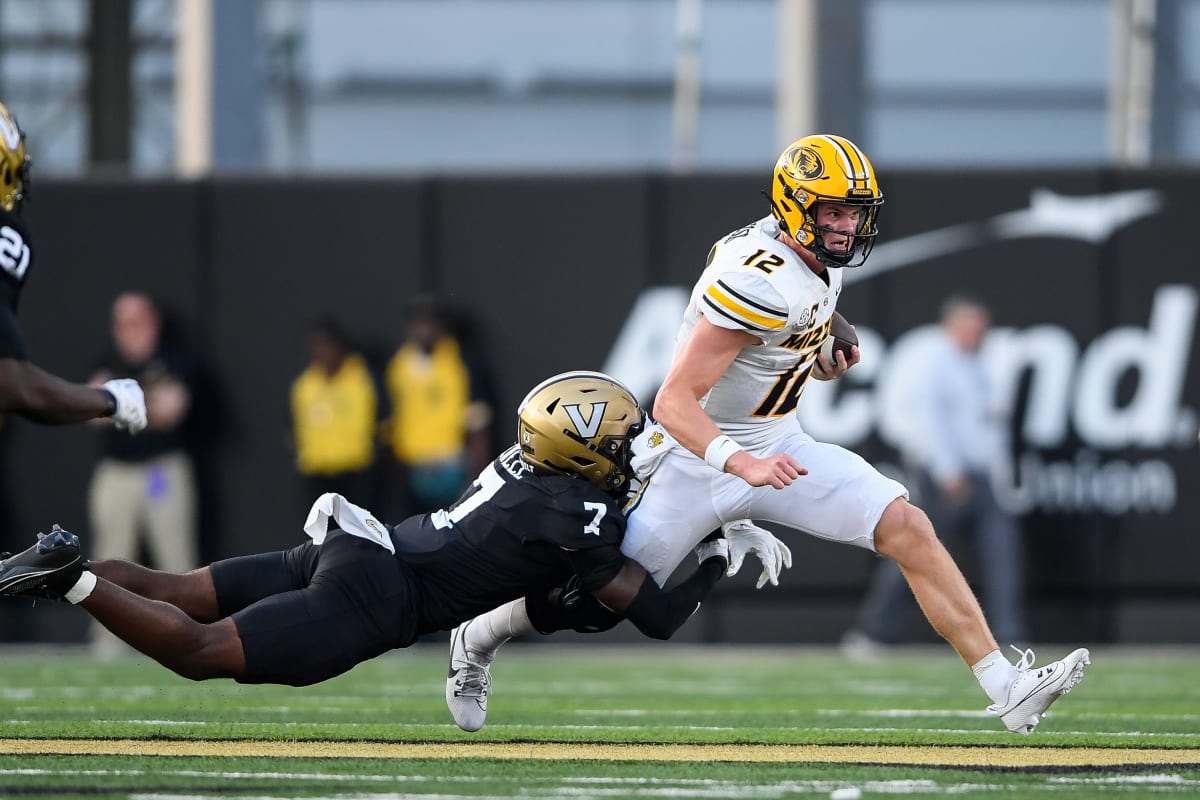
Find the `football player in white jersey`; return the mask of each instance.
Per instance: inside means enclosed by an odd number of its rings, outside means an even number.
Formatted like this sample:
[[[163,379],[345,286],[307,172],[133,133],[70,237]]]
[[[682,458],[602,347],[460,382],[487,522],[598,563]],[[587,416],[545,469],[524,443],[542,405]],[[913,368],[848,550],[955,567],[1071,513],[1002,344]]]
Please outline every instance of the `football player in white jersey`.
[[[835,380],[860,360],[857,346],[831,363],[820,351],[842,286],[842,269],[862,265],[873,248],[882,196],[871,161],[855,144],[837,135],[812,135],[794,142],[780,156],[771,179],[771,214],[723,237],[710,251],[707,266],[693,290],[677,340],[675,357],[653,407],[660,430],[647,429],[640,444],[642,452],[658,450],[655,469],[628,508],[629,521],[621,551],[643,565],[660,584],[712,529],[724,526],[728,537],[738,518],[772,521],[827,540],[855,545],[896,560],[930,623],[970,666],[993,705],[988,707],[1012,731],[1028,736],[1051,704],[1079,681],[1090,654],[1083,648],[1038,669],[1031,668],[1032,652],[1026,650],[1017,666],[1005,659],[969,586],[922,511],[908,502],[906,489],[842,446],[819,442],[802,430],[794,411],[808,379]],[[451,664],[485,674],[497,649],[510,635],[549,631],[546,622],[528,613],[536,604],[519,601],[471,621],[453,641]],[[452,710],[461,727],[477,729],[486,710],[486,691],[481,703]]]

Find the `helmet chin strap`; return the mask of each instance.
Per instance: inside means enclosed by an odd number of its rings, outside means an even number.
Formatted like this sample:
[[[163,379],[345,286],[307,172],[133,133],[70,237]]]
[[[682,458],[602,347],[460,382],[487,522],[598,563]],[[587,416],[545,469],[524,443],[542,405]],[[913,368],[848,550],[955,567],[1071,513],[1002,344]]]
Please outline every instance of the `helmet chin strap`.
[[[814,257],[827,268],[842,268],[848,266],[848,261],[844,262],[832,256],[831,252],[824,248],[819,251],[814,248]]]
[[[827,267],[834,268],[850,267],[860,250],[868,246],[869,238],[859,236],[857,232],[849,233],[814,226],[814,241],[808,248],[815,258]],[[834,251],[825,246],[823,235],[832,234],[847,238],[849,246],[845,251]]]
[[[818,227],[813,222],[813,245],[802,245],[787,228],[786,224],[782,219],[776,218],[778,229],[774,238],[783,243],[798,254],[813,271],[817,273],[823,272],[825,268],[841,268],[850,266],[849,262],[854,259],[856,249],[865,245],[858,245],[847,252],[845,261],[841,261],[829,250],[820,244],[823,229]],[[856,234],[838,234],[847,236],[853,239],[858,238]]]
[[[774,237],[798,255],[808,268],[818,275],[830,266],[842,266],[828,264],[820,258],[815,249],[802,245],[790,234],[782,229]]]

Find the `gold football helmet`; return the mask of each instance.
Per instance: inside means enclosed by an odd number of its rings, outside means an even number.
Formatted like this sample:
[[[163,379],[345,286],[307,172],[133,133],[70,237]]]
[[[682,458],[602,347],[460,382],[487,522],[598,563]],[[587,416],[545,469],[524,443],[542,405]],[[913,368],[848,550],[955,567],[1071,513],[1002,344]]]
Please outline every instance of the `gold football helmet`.
[[[630,463],[632,441],[643,428],[644,414],[633,394],[614,378],[600,372],[574,371],[553,376],[533,388],[518,407],[518,441],[524,460],[529,464],[558,474],[582,477],[608,492],[619,492],[625,489],[632,475]]]
[[[25,135],[18,125],[14,116],[4,104],[0,102],[0,207],[10,211],[19,211],[26,192],[30,159],[25,146]]]
[[[773,214],[782,229],[829,267],[860,266],[870,254],[878,231],[877,224],[878,211],[883,199],[872,164],[861,150],[847,139],[834,135],[811,135],[795,141],[781,155],[775,167],[770,197]],[[815,205],[820,202],[863,206],[856,233],[845,252],[825,249],[814,214]]]

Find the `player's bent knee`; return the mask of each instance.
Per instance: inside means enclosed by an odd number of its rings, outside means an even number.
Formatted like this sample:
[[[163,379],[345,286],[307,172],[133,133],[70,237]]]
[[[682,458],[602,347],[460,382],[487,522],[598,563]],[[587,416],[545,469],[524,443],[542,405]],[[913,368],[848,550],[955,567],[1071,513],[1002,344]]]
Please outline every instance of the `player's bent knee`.
[[[921,509],[902,498],[898,498],[885,509],[876,527],[875,536],[875,546],[878,553],[903,563],[914,554],[937,542],[936,534],[928,517]]]
[[[224,619],[214,623],[200,626],[201,632],[192,648],[178,658],[177,663],[168,665],[180,676],[196,681],[218,678],[241,678],[245,669],[245,659],[241,639],[231,619]]]

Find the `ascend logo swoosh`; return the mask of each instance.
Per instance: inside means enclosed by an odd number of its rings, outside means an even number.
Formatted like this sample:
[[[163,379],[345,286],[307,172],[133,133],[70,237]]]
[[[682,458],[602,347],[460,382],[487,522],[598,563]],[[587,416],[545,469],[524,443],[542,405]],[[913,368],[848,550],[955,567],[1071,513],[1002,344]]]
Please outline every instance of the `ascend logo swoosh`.
[[[1103,243],[1121,228],[1139,219],[1156,213],[1162,205],[1159,191],[1148,189],[1075,197],[1061,195],[1043,187],[1032,190],[1030,204],[1027,208],[1004,213],[985,219],[937,229],[878,245],[865,266],[843,271],[843,284],[860,282],[886,272],[995,241],[1039,237],[1051,237],[1077,239],[1096,245]]]
[[[13,121],[6,114],[0,114],[0,135],[3,139],[7,148],[11,150],[17,149],[20,145],[20,133]]]
[[[1139,219],[1157,213],[1163,205],[1160,191],[1147,189],[1083,196],[1065,196],[1046,188],[1032,189],[1029,206],[982,219],[928,231],[877,245],[865,266],[843,270],[843,284],[857,283],[894,270],[1001,240],[1041,237],[1077,239],[1094,245],[1102,244],[1118,230]],[[688,301],[690,287],[672,285],[649,287],[641,291],[604,364],[604,371],[619,378],[639,397],[653,396],[669,367],[674,348],[674,339]]]

